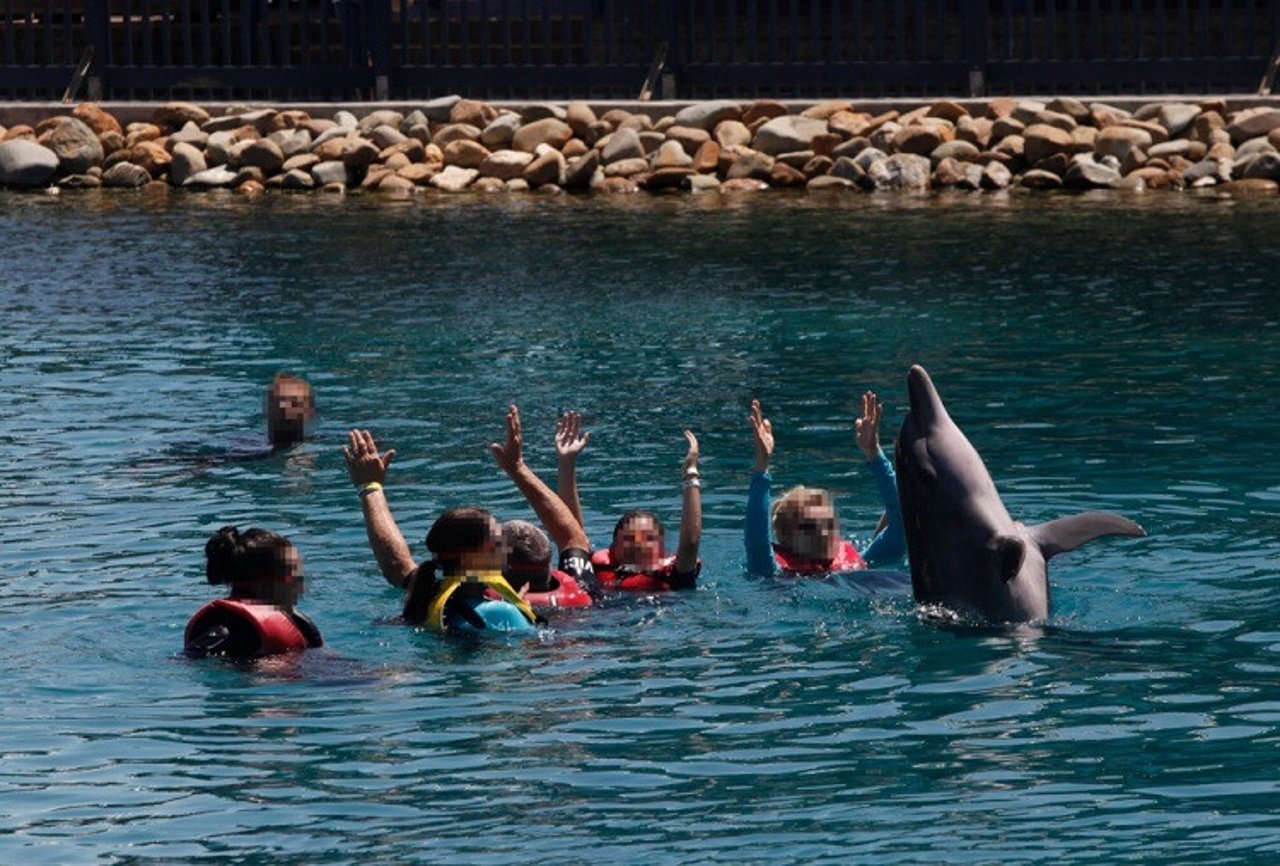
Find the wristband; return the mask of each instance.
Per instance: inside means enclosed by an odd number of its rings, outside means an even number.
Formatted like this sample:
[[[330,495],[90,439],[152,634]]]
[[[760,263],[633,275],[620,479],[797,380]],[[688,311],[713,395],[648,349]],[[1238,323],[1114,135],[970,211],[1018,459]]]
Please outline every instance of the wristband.
[[[358,494],[362,497],[372,492],[383,490],[383,485],[379,482],[369,482],[361,486]]]
[[[687,477],[683,484],[683,489],[697,488],[701,488],[701,484],[700,479],[696,476]]]
[[[699,469],[695,466],[690,466],[684,473],[686,478],[696,478],[700,477]]]

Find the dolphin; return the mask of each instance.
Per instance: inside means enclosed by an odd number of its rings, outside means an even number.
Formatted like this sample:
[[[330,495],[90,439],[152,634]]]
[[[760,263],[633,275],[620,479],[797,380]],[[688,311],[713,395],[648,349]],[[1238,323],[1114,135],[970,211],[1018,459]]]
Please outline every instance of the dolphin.
[[[901,427],[894,452],[914,598],[920,605],[937,605],[964,616],[975,616],[990,622],[1022,622],[1047,619],[1050,608],[1047,565],[1048,559],[1104,535],[1145,536],[1143,528],[1133,521],[1109,512],[1086,512],[1031,526],[1012,520],[981,457],[949,415],[926,370],[916,364],[907,375],[910,409]]]

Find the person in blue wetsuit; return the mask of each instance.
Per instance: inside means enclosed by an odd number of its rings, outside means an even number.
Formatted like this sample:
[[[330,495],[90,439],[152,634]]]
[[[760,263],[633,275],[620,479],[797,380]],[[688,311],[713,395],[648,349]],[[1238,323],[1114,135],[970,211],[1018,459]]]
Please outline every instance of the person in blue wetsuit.
[[[434,522],[424,542],[434,558],[417,564],[389,508],[384,488],[388,466],[396,454],[393,449],[381,454],[369,430],[351,430],[343,455],[353,482],[359,487],[368,540],[384,577],[391,585],[405,590],[403,617],[406,622],[443,632],[533,632],[541,620],[504,578],[505,552],[501,524],[485,509],[469,506],[450,508]]]
[[[878,442],[882,408],[873,392],[863,393],[862,414],[856,423],[856,440],[873,474],[885,509],[882,524],[870,545],[860,552],[842,536],[833,498],[828,490],[797,486],[772,505],[769,467],[774,448],[774,437],[770,421],[763,416],[759,400],[753,400],[750,421],[753,429],[756,459],[749,491],[744,532],[748,572],[769,577],[779,571],[792,574],[823,575],[899,563],[907,552],[894,471]],[[771,527],[777,543],[770,544]]]

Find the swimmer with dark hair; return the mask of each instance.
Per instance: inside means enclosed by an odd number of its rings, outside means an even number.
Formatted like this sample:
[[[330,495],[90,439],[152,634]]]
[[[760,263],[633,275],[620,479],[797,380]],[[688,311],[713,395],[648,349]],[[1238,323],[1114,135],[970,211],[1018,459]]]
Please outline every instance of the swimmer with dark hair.
[[[280,371],[275,376],[265,395],[265,413],[268,438],[273,449],[284,448],[304,440],[307,425],[315,416],[314,396],[310,385],[305,379]]]
[[[414,560],[408,545],[391,512],[384,487],[388,467],[395,455],[394,449],[381,454],[371,433],[366,430],[352,430],[342,452],[352,481],[359,489],[368,540],[385,580],[406,592],[402,616],[406,622],[442,632],[459,633],[487,631],[508,632],[532,632],[541,620],[504,578],[505,548],[501,524],[485,509],[470,506],[450,508],[434,522],[424,542],[434,558],[420,564]]]
[[[698,557],[702,527],[701,488],[698,441],[689,429],[684,434],[688,447],[682,466],[682,509],[677,552],[672,556],[667,554],[662,522],[656,514],[642,510],[628,511],[615,525],[609,547],[593,552],[592,559],[595,574],[603,588],[639,592],[656,592],[694,588],[702,565]],[[559,496],[568,506],[581,527],[582,515],[576,477],[576,459],[589,440],[591,434],[582,432],[580,416],[574,411],[562,416],[557,425],[556,438]]]
[[[206,604],[189,620],[184,637],[185,653],[194,657],[214,655],[236,658],[250,658],[286,653],[324,645],[316,624],[294,607],[304,588],[301,557],[295,547],[284,537],[263,529],[251,528],[242,533],[232,526],[224,526],[215,533],[205,546],[207,580],[212,585],[230,585],[229,596]]]

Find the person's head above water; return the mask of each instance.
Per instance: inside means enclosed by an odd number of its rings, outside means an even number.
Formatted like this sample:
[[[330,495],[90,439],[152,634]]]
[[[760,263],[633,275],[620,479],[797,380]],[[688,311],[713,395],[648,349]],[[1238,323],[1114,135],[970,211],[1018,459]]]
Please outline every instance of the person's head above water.
[[[266,390],[265,409],[268,437],[272,445],[277,447],[289,445],[300,441],[304,438],[306,425],[315,415],[312,389],[304,379],[280,371]]]
[[[629,511],[621,517],[615,526],[610,547],[611,556],[614,563],[644,572],[651,571],[659,567],[664,557],[664,532],[661,520],[654,514],[641,510]]]
[[[205,547],[207,580],[214,585],[228,584],[231,588],[230,598],[262,601],[291,608],[303,593],[304,585],[301,557],[296,548],[284,537],[264,529],[250,528],[241,533],[234,526],[224,526],[210,538]]]
[[[489,511],[478,507],[465,506],[447,509],[434,523],[426,536],[426,547],[432,553],[440,571],[446,576],[484,571],[501,571],[505,564],[505,551],[502,526]]]
[[[796,486],[773,504],[771,517],[774,533],[780,547],[784,552],[812,561],[831,561],[839,554],[841,542],[839,522],[831,494],[824,489]]]
[[[548,576],[551,565],[552,550],[548,537],[539,527],[528,521],[516,519],[503,522],[502,529],[505,552],[504,576],[515,589],[526,583],[542,584]]]

